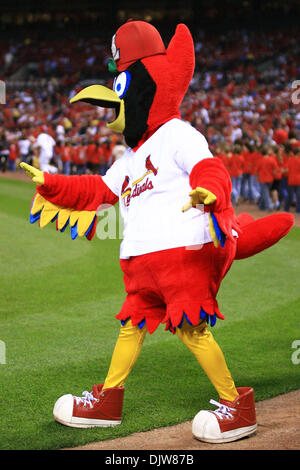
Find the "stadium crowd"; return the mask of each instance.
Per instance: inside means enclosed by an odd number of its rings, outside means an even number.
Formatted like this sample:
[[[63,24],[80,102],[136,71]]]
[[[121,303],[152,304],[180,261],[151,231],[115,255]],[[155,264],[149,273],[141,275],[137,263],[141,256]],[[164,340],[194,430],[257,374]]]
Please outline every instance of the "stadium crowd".
[[[270,31],[258,36],[255,32],[237,31],[229,32],[225,35],[211,35],[201,32],[195,38],[196,65],[195,74],[181,108],[182,118],[204,134],[214,155],[222,159],[232,178],[232,201],[234,205],[246,200],[258,205],[260,210],[276,210],[281,208],[288,212],[293,205],[300,214],[300,93],[292,87],[300,75],[299,32],[291,30],[286,32]],[[2,57],[2,79],[7,80],[16,71],[18,63],[27,64],[31,53],[26,86],[18,86],[18,81],[7,87],[6,105],[0,109],[0,170],[17,171],[16,162],[26,161],[53,173],[76,174],[94,173],[103,175],[114,161],[122,155],[126,147],[124,140],[107,129],[105,123],[112,119],[111,110],[93,107],[87,104],[68,105],[68,101],[81,87],[82,81],[97,79],[106,71],[110,52],[98,39],[81,39],[74,43],[65,42],[63,47],[57,48],[55,42],[48,41],[37,44],[31,39],[26,39],[26,49],[15,43],[7,44],[6,50],[10,51],[9,58]],[[104,80],[111,88],[113,77]]]

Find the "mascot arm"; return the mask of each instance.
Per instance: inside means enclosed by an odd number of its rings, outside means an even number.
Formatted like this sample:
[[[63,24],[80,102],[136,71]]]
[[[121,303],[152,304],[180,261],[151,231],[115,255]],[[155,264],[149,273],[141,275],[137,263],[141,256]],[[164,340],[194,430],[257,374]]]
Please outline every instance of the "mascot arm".
[[[230,176],[223,163],[219,158],[206,158],[197,163],[193,168],[190,174],[190,185],[192,189],[190,194],[191,198],[189,203],[190,207],[194,207],[198,204],[204,204],[204,211],[209,212],[210,222],[210,232],[214,243],[216,247],[220,244],[223,246],[227,237],[233,239],[232,230],[235,230],[238,234],[240,231],[231,203],[231,194],[232,188]]]
[[[222,161],[217,158],[208,158],[200,161],[194,166],[190,174],[190,183],[192,190],[196,191],[198,187],[203,194],[203,190],[209,195],[214,195],[214,197],[210,196],[207,201],[202,201],[205,205],[205,211],[213,212],[217,213],[222,211],[231,205],[231,191],[232,189],[230,177]]]
[[[100,175],[84,175],[80,176],[76,175],[71,176],[59,175],[53,175],[44,172],[45,181],[43,186],[38,186],[37,190],[40,195],[54,204],[70,208],[79,211],[96,211],[99,205],[105,203],[110,204],[114,204],[118,201],[118,197],[107,186]]]
[[[95,234],[97,217],[97,211],[101,204],[108,204],[113,205],[118,201],[118,197],[107,186],[100,175],[67,176],[63,175],[53,175],[36,169],[25,164],[20,165],[37,185],[37,191],[33,199],[30,211],[30,222],[33,223],[39,220],[40,227],[44,227],[50,222],[56,222],[56,229],[62,231],[70,224],[71,230],[71,236],[73,240],[78,236],[86,236],[87,239],[91,240]]]

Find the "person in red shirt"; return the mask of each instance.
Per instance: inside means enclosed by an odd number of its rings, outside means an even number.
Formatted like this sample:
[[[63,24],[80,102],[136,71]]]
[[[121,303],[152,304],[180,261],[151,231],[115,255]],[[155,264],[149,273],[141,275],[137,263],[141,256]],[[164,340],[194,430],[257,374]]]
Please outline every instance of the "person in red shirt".
[[[79,146],[77,148],[77,173],[78,175],[82,175],[86,173],[87,154],[86,149],[87,151],[87,144],[86,146],[84,142],[81,142]]]
[[[90,140],[87,145],[86,151],[87,163],[87,169],[89,173],[94,173],[94,164],[93,160],[94,154],[96,147],[96,143],[92,140]]]
[[[229,171],[228,162],[229,159],[228,159],[227,155],[229,151],[229,146],[226,142],[226,144],[216,146],[216,152],[215,156],[219,158],[223,163],[227,170]]]
[[[99,141],[96,141],[93,153],[92,154],[92,162],[93,174],[97,174],[104,175],[105,173],[105,159],[102,146],[100,145]]]
[[[232,204],[235,205],[239,203],[240,196],[241,192],[241,184],[243,172],[244,162],[244,158],[241,153],[241,149],[239,145],[235,145],[232,152],[228,152],[227,156],[228,160],[228,170],[231,178],[232,186],[232,193],[231,197],[232,199]]]
[[[287,163],[288,173],[288,197],[285,206],[285,211],[289,213],[291,205],[295,202],[296,206],[296,213],[300,214],[300,148],[294,148],[294,156],[290,157]]]
[[[282,158],[282,171],[281,188],[281,192],[285,207],[287,204],[288,206],[288,201],[289,197],[288,192],[288,163],[290,159],[290,158],[294,157],[293,148],[290,142],[286,142],[282,148],[281,152]]]
[[[270,195],[270,190],[273,183],[275,174],[278,170],[278,165],[275,158],[269,152],[267,148],[262,148],[262,157],[258,163],[257,168],[257,174],[261,189],[261,195],[259,201],[258,206],[260,210],[272,210],[273,206]]]
[[[77,172],[77,166],[79,161],[78,158],[78,146],[76,142],[72,142],[71,145],[71,166],[72,164],[71,172],[72,174],[76,174]]]
[[[272,150],[272,155],[276,160],[278,167],[278,168],[274,173],[274,179],[272,185],[270,189],[271,195],[272,200],[274,209],[275,209],[279,210],[281,205],[280,188],[282,176],[283,160],[279,150],[279,146],[275,146]]]
[[[11,171],[15,171],[16,169],[16,162],[18,155],[18,147],[16,142],[14,141],[13,140],[9,147],[9,156],[8,160],[9,170]]]
[[[273,139],[279,146],[279,144],[283,144],[288,141],[289,136],[287,130],[283,128],[279,128],[275,130],[273,135]]]
[[[62,146],[61,151],[61,157],[63,169],[63,174],[68,175],[70,175],[71,171],[71,155],[72,149],[69,143],[67,142]]]
[[[250,202],[258,203],[260,196],[260,185],[258,181],[257,174],[256,170],[258,163],[262,157],[261,153],[259,151],[256,147],[255,145],[251,146],[250,145],[251,150],[250,163]]]
[[[242,154],[244,159],[243,171],[241,185],[241,196],[242,196],[244,200],[248,200],[251,202],[255,201],[254,200],[254,192],[251,183],[251,176],[252,162],[253,148],[250,144],[246,144],[244,147]]]
[[[80,175],[85,174],[86,170],[86,146],[81,143],[73,143],[73,146],[71,152],[71,159],[73,167],[72,172],[77,174]]]
[[[111,165],[112,159],[112,153],[113,145],[111,139],[112,138],[106,138],[102,145],[102,149],[104,158],[104,162],[100,164],[100,175],[103,176]]]
[[[215,157],[219,158],[224,164],[225,166],[227,162],[227,160],[226,155],[224,151],[221,147],[217,146],[215,152]]]
[[[289,134],[289,143],[291,144],[292,148],[299,147],[300,147],[300,142],[299,138],[298,140],[294,131],[290,131]]]

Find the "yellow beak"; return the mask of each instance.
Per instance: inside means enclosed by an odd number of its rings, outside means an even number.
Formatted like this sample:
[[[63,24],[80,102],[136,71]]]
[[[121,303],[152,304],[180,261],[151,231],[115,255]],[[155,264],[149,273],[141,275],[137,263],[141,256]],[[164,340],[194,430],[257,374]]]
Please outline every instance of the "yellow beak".
[[[71,97],[70,103],[74,103],[80,101],[86,102],[91,104],[105,108],[114,108],[116,112],[116,119],[106,125],[113,131],[119,133],[123,133],[125,126],[125,110],[124,101],[118,97],[118,95],[112,90],[108,88],[101,85],[92,85],[87,87],[82,90],[72,98]]]

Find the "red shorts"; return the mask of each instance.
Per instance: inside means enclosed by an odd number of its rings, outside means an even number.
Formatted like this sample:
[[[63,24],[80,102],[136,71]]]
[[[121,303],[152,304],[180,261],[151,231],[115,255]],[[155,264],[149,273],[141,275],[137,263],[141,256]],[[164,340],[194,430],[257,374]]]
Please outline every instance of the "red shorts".
[[[176,248],[133,257],[127,260],[120,261],[124,277],[125,288],[127,295],[120,313],[115,317],[123,322],[130,318],[134,326],[145,322],[150,334],[162,323],[166,324],[166,329],[174,332],[176,327],[180,326],[184,317],[193,325],[198,324],[203,318],[203,313],[212,316],[224,319],[218,307],[216,296],[221,282],[233,262],[236,251],[236,241],[227,240],[224,247],[215,248],[213,243],[204,244],[200,250],[191,250],[184,247]]]

